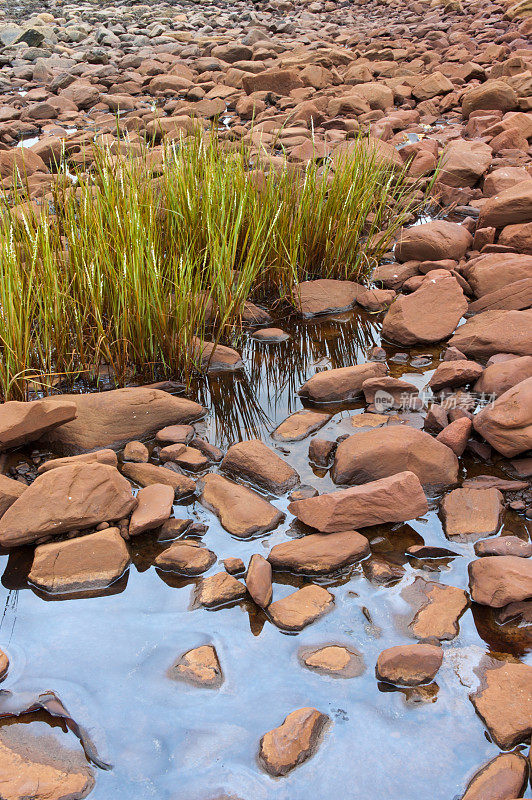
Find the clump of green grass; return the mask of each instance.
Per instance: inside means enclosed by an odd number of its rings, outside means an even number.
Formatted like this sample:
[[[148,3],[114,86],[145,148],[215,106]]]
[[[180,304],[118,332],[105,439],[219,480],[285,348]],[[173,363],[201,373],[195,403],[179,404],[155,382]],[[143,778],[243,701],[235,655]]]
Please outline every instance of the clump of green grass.
[[[27,398],[29,391],[46,392],[60,380],[63,386],[80,378],[90,382],[106,371],[119,386],[132,379],[150,380],[177,375],[188,380],[199,364],[198,338],[229,341],[247,299],[272,302],[289,301],[299,281],[320,277],[364,280],[388,248],[397,231],[420,204],[420,186],[355,143],[349,156],[299,167],[287,162],[270,170],[267,159],[253,158],[247,148],[220,142],[215,135],[197,136],[136,155],[115,156],[107,147],[90,145],[86,171],[77,172],[72,186],[61,175],[52,192],[49,213],[34,214],[23,189],[4,199],[0,222],[0,394],[4,400]]]

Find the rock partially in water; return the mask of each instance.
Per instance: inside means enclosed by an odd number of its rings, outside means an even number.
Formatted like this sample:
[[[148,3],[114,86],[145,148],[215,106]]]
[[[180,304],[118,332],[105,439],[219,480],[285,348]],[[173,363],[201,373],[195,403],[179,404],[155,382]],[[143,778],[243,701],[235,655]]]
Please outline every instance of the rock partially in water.
[[[312,534],[275,545],[268,555],[268,560],[275,569],[311,575],[327,574],[346,566],[352,564],[368,555],[370,551],[368,539],[354,530],[327,534]]]
[[[454,489],[443,498],[441,505],[445,534],[449,539],[466,540],[491,535],[497,532],[499,528],[502,511],[503,496],[499,490],[493,487],[484,489],[466,488]]]
[[[120,520],[128,516],[137,505],[137,500],[132,496],[129,482],[114,468],[106,464],[76,464],[52,470],[38,477],[8,509],[0,520],[0,543],[7,548],[33,542],[43,537],[57,535],[74,530],[89,528],[104,522]]]
[[[344,646],[334,644],[318,648],[302,648],[299,653],[299,657],[306,667],[321,674],[339,678],[351,678],[360,676],[366,670],[363,656],[357,651]]]
[[[0,650],[0,681],[4,679],[9,669],[9,658],[4,651]]]
[[[170,425],[158,431],[155,437],[156,441],[162,443],[179,443],[188,444],[195,434],[194,426],[188,425]]]
[[[504,535],[490,540],[486,540],[475,543],[474,548],[476,555],[481,557],[490,556],[516,556],[524,558],[528,558],[532,556],[532,543],[514,535]]]
[[[408,471],[415,474],[422,485],[433,486],[446,486],[456,483],[458,475],[458,461],[454,453],[427,433],[408,426],[393,426],[358,433],[347,438],[338,445],[332,470],[332,478],[336,484],[359,484],[384,478]]]
[[[229,574],[233,575],[238,574],[242,574],[245,570],[245,565],[241,558],[235,557],[230,557],[223,560],[224,567]]]
[[[124,461],[140,463],[146,463],[149,459],[149,452],[147,447],[140,441],[133,440],[133,441],[127,443],[125,447],[124,446],[123,457]]]
[[[246,584],[248,592],[256,604],[261,608],[265,608],[271,603],[272,597],[272,571],[271,564],[259,554],[255,554],[251,557],[246,577]]]
[[[443,662],[443,651],[441,647],[429,644],[416,644],[414,645],[401,645],[389,648],[381,652],[377,660],[376,673],[378,679],[394,684],[406,686],[415,686],[426,683],[431,683]]]
[[[230,481],[218,474],[207,474],[203,480],[203,486],[200,498],[202,504],[207,508],[215,513],[224,528],[231,534],[240,538],[246,538],[252,535],[267,532],[276,528],[284,518],[285,515],[253,491]]]
[[[98,463],[105,464],[116,467],[118,463],[117,455],[115,451],[108,449],[104,449],[90,453],[82,454],[75,456],[51,459],[40,465],[38,469],[38,474],[42,474],[52,469],[73,464],[84,463]]]
[[[275,625],[282,629],[292,631],[299,631],[316,620],[328,611],[334,603],[334,598],[332,594],[321,586],[310,584],[271,604],[267,610]]]
[[[75,403],[68,398],[61,397],[60,399],[50,397],[29,402],[10,401],[3,403],[0,407],[0,451],[19,446],[36,440],[58,427],[63,425],[72,420],[76,417],[77,409]]]
[[[522,754],[515,753],[503,753],[490,760],[479,769],[470,781],[461,800],[513,800],[521,796],[526,786],[528,772],[527,761]]]
[[[436,440],[441,443],[450,448],[454,453],[458,457],[462,456],[467,446],[471,432],[473,423],[467,416],[456,419],[448,425],[436,436]]]
[[[163,484],[169,486],[173,489],[175,499],[179,499],[194,493],[196,485],[193,479],[185,475],[155,464],[133,463],[124,463],[122,466],[122,472],[125,476],[141,486],[146,487],[156,484]]]
[[[326,279],[299,282],[294,294],[294,305],[303,316],[308,318],[316,315],[341,312],[345,311],[353,307],[360,292],[364,288],[359,284],[349,281]]]
[[[399,408],[404,404],[415,409],[415,400],[418,396],[418,388],[413,384],[403,380],[387,376],[382,377],[371,378],[364,381],[362,387],[366,403],[371,404],[375,403],[375,398],[380,396],[381,400],[388,399],[383,397],[384,394],[389,395],[390,399],[385,406],[391,408]],[[412,403],[412,407],[407,405]]]
[[[521,742],[529,741],[532,730],[532,666],[521,663],[502,662],[485,655],[475,671],[480,679],[479,689],[469,696],[477,713],[486,725],[493,740],[502,750],[509,750]]]
[[[302,440],[325,425],[332,418],[331,414],[304,409],[288,416],[271,434],[272,438],[279,441],[290,442]]]
[[[302,397],[317,403],[337,402],[351,400],[362,394],[362,386],[365,380],[386,375],[387,369],[384,364],[377,362],[370,362],[365,364],[326,370],[316,373],[300,387],[298,394]]]
[[[301,482],[298,473],[269,447],[258,439],[234,443],[228,450],[221,463],[221,467],[226,471],[237,477],[248,481],[276,494],[284,494]]]
[[[210,373],[234,371],[242,369],[244,365],[240,354],[235,349],[213,342],[196,340],[196,350],[199,361],[200,368]]]
[[[444,259],[452,259],[459,261],[471,246],[473,241],[472,237],[465,226],[442,220],[437,220],[405,229],[401,233],[400,238],[395,248],[395,254],[400,262],[416,261],[438,261]]]
[[[501,555],[497,556],[488,556],[474,560],[468,564],[470,590],[472,599],[477,603],[495,608],[500,608],[514,602],[519,602],[532,598],[532,560],[513,555]]]
[[[196,685],[213,688],[218,688],[222,685],[224,678],[216,650],[213,645],[204,645],[190,650],[185,653],[173,664],[168,673],[169,677],[175,680],[183,680]]]
[[[157,567],[163,570],[174,571],[185,575],[189,575],[193,576],[201,574],[209,569],[216,562],[216,555],[210,550],[202,546],[195,540],[189,540],[185,539],[176,541],[156,557],[154,563]]]
[[[290,338],[290,334],[279,328],[275,328],[264,328],[254,331],[252,337],[258,341],[266,343],[277,343],[285,341]]]
[[[221,572],[203,579],[200,585],[198,596],[198,602],[202,605],[208,607],[212,607],[236,601],[244,597],[246,593],[246,587],[242,583],[226,572]]]
[[[210,459],[197,448],[180,444],[171,444],[161,449],[159,455],[162,462],[171,461],[186,470],[194,472],[202,471],[206,469],[210,466]]]
[[[427,501],[418,478],[413,472],[402,472],[385,478],[349,488],[307,499],[291,502],[287,509],[302,522],[324,533],[333,533],[373,525],[405,521],[425,514],[428,509]]]
[[[139,491],[137,496],[138,504],[131,517],[129,528],[129,535],[133,536],[159,527],[171,516],[174,499],[174,488],[165,484],[152,484],[143,488]]]
[[[435,393],[446,387],[454,388],[474,382],[479,378],[483,371],[483,367],[479,364],[473,361],[465,360],[454,360],[441,362],[430,379],[428,385]]]
[[[474,417],[474,429],[500,453],[507,457],[515,456],[532,448],[532,376],[517,384],[498,397],[492,405],[488,406]]]
[[[0,518],[7,510],[22,494],[28,487],[22,482],[10,478],[0,473]]]
[[[401,595],[415,609],[415,614],[408,628],[417,639],[428,640],[434,637],[440,640],[451,640],[459,634],[459,618],[465,610],[468,604],[468,596],[465,591],[457,587],[440,584],[417,577],[414,583],[402,590]]]
[[[69,540],[44,544],[36,547],[32,565],[28,578],[32,584],[49,593],[66,593],[84,590],[96,590],[106,588],[121,577],[130,564],[129,551],[117,527],[107,529]]]
[[[498,353],[511,353],[522,356],[532,356],[532,338],[529,333],[532,328],[532,310],[519,311],[513,310],[486,311],[471,318],[463,325],[459,327],[450,340],[450,344],[458,348],[470,357],[483,359]]]
[[[313,708],[307,707],[292,712],[286,717],[282,725],[266,733],[260,740],[259,761],[267,772],[276,777],[283,776],[312,756],[319,745],[321,736],[329,717]]]

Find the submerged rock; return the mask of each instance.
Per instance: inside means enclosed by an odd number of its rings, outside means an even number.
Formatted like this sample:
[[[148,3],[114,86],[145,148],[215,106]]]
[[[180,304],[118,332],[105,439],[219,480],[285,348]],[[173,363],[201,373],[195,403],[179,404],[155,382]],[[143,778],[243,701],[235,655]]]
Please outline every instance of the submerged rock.
[[[321,586],[310,584],[294,592],[286,597],[276,601],[269,606],[268,612],[274,624],[280,628],[291,631],[299,631],[319,618],[329,610],[334,601],[333,595]]]
[[[50,397],[29,402],[10,401],[0,404],[0,450],[4,450],[34,441],[58,427],[74,419],[77,412],[76,404],[69,399],[59,399]]]
[[[204,479],[200,500],[204,506],[215,513],[224,528],[233,535],[242,538],[246,538],[254,534],[263,533],[275,529],[284,518],[284,514],[253,491],[230,481],[218,474],[208,474]]]
[[[469,697],[477,713],[486,725],[495,744],[503,750],[509,750],[521,742],[529,741],[532,730],[532,693],[530,689],[532,682],[532,666],[525,664],[500,661],[486,655],[475,670],[480,680],[479,688]]]
[[[260,741],[259,756],[259,761],[267,772],[276,777],[283,776],[312,756],[319,744],[322,733],[330,717],[313,708],[307,707],[291,712],[280,726],[266,733]]]
[[[175,680],[183,680],[196,685],[213,688],[219,688],[222,684],[224,679],[216,650],[213,645],[204,645],[190,650],[185,653],[173,664],[168,673],[169,677]]]
[[[246,480],[276,494],[283,494],[296,486],[300,481],[298,473],[263,442],[257,439],[235,443],[229,448],[221,463],[223,469],[239,478]]]
[[[312,534],[275,545],[268,555],[268,560],[274,569],[312,575],[317,574],[327,574],[341,568],[354,563],[368,555],[370,551],[368,540],[355,530],[326,534]]]
[[[416,644],[414,645],[401,645],[389,648],[381,652],[377,660],[376,673],[378,679],[394,684],[406,686],[416,686],[433,680],[443,661],[443,651],[441,647],[429,644]]]

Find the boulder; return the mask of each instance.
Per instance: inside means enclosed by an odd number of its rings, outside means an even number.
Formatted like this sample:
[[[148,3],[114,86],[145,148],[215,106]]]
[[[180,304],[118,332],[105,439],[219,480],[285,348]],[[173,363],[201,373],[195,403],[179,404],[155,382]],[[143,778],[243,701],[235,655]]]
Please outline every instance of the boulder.
[[[29,402],[10,401],[0,405],[0,450],[4,450],[34,441],[58,427],[73,420],[76,416],[76,405],[71,400],[50,397]]]
[[[522,381],[506,391],[495,400],[493,404],[489,405],[476,415],[474,419],[475,430],[499,452],[508,457],[514,456],[526,451],[532,447],[532,376]]]
[[[376,405],[377,411],[386,410],[403,406],[407,408],[414,407],[419,391],[415,385],[404,380],[399,379],[387,376],[372,378],[365,380],[362,387],[366,403]]]
[[[521,796],[526,785],[528,770],[526,758],[519,753],[501,753],[482,766],[474,775],[468,784],[467,789],[460,800],[513,800]]]
[[[532,682],[532,665],[499,661],[485,655],[475,671],[480,679],[480,687],[469,697],[476,711],[487,727],[494,743],[503,750],[510,750],[521,742],[528,742],[532,733],[532,693],[530,689]]]
[[[412,95],[419,101],[423,101],[431,99],[438,96],[447,94],[453,91],[454,87],[453,83],[443,74],[439,71],[434,71],[422,77],[420,81],[416,84],[412,90]]]
[[[451,335],[467,310],[468,304],[461,287],[454,277],[448,276],[433,280],[425,280],[418,289],[409,295],[400,295],[391,305],[383,321],[382,334],[385,339],[407,346],[438,342]]]
[[[271,434],[272,439],[287,442],[300,441],[321,428],[331,419],[332,414],[304,409],[288,416]]]
[[[42,158],[30,149],[26,147],[14,148],[0,152],[0,179],[12,179],[14,175],[18,175],[24,180],[36,173],[48,173],[48,169]]]
[[[303,83],[297,71],[293,69],[283,69],[276,68],[263,71],[255,75],[249,74],[244,75],[242,79],[242,86],[247,95],[257,92],[272,92],[278,95],[289,95],[292,90],[303,87]]]
[[[165,484],[152,484],[143,488],[139,491],[137,496],[138,504],[131,517],[129,528],[129,535],[132,536],[160,527],[171,516],[174,499],[174,488]]]
[[[423,485],[432,486],[447,486],[457,482],[458,472],[458,460],[452,451],[427,433],[408,426],[393,426],[357,433],[340,442],[337,449],[331,475],[336,484],[358,484],[365,483],[408,471],[415,474]]]
[[[472,112],[480,110],[492,111],[493,110],[510,111],[518,107],[518,99],[516,93],[505,81],[499,80],[489,80],[479,85],[469,88],[462,97],[462,111],[464,118],[468,119]]]
[[[470,562],[468,566],[470,591],[472,599],[477,603],[495,608],[500,608],[514,602],[518,602],[532,598],[532,560],[512,555],[505,555],[501,556],[486,556]]]
[[[473,239],[467,228],[459,224],[440,220],[437,220],[403,229],[395,248],[395,256],[400,262],[415,261],[437,261],[445,259],[452,259],[458,261],[462,258],[467,250],[471,248]]]
[[[200,497],[202,505],[217,515],[224,528],[231,534],[240,538],[245,538],[270,531],[276,528],[286,516],[256,493],[247,488],[232,482],[220,475],[211,473],[205,476]]]
[[[0,473],[0,518],[7,510],[22,494],[27,488],[26,484],[17,480],[12,479]]]
[[[299,658],[307,668],[322,674],[337,678],[351,678],[359,676],[366,670],[363,657],[358,651],[334,644],[319,648],[311,647],[302,648],[299,653]]]
[[[155,558],[154,564],[158,568],[164,571],[171,571],[186,575],[195,576],[203,573],[209,569],[216,561],[216,554],[201,545],[195,540],[180,539],[172,544]]]
[[[498,244],[520,253],[532,255],[532,222],[521,223],[508,225],[501,231],[498,240]]]
[[[435,393],[444,388],[453,388],[466,385],[477,380],[483,371],[483,367],[479,364],[473,361],[465,360],[453,360],[440,363],[429,381],[428,385]]]
[[[489,168],[492,158],[492,149],[487,143],[476,141],[468,141],[461,138],[448,143],[443,152],[440,172],[437,180],[448,186],[457,187],[473,187]]]
[[[418,478],[413,472],[402,472],[382,479],[351,488],[291,502],[287,509],[302,522],[324,533],[340,532],[373,525],[404,521],[423,515],[428,509],[427,501]]]
[[[272,571],[271,564],[259,554],[255,554],[251,557],[246,577],[246,585],[248,592],[256,604],[262,608],[266,608],[270,603],[272,599]]]
[[[479,228],[487,227],[502,228],[506,226],[518,223],[524,223],[532,221],[532,179],[527,179],[504,190],[487,200],[481,208],[478,223]]]
[[[229,448],[221,463],[221,468],[239,478],[248,481],[276,494],[283,494],[298,485],[300,481],[298,473],[262,441],[255,439],[234,444]]]
[[[465,610],[468,604],[468,594],[460,588],[428,581],[421,577],[417,577],[414,582],[401,591],[401,595],[412,607],[415,613],[408,626],[409,631],[418,639],[426,641],[435,638],[439,640],[453,640],[459,633],[459,618]]]
[[[275,570],[283,570],[310,575],[327,574],[354,563],[367,556],[370,551],[368,539],[357,532],[348,530],[340,532],[327,534],[312,534],[275,545],[268,555],[268,560]]]
[[[141,486],[146,487],[156,484],[163,484],[169,486],[173,489],[175,500],[180,499],[194,493],[196,485],[193,479],[185,475],[162,466],[152,464],[128,462],[122,465],[122,473],[128,478]]]
[[[480,557],[493,556],[514,556],[524,558],[530,558],[532,555],[532,543],[514,535],[501,535],[494,539],[490,539],[477,542],[474,546],[475,554]]]
[[[362,384],[369,378],[384,376],[387,371],[385,364],[374,362],[341,368],[324,370],[315,374],[301,386],[297,394],[316,403],[323,403],[349,401],[362,394]]]
[[[378,679],[395,685],[416,686],[433,680],[443,661],[443,649],[439,646],[428,644],[415,644],[413,645],[401,645],[389,648],[381,652],[378,658],[376,668],[376,675]]]
[[[141,388],[126,388],[106,392],[70,395],[63,395],[57,402],[62,403],[67,400],[76,404],[76,418],[50,433],[45,439],[54,449],[61,451],[68,455],[104,448],[119,450],[129,441],[147,438],[165,426],[176,423],[188,423],[201,417],[205,411],[200,405],[188,399],[175,397],[168,393],[157,389]]]
[[[291,712],[280,726],[269,731],[261,738],[259,752],[259,760],[264,769],[271,775],[277,777],[283,776],[311,757],[319,745],[322,733],[329,720],[328,716],[311,707],[307,707]]]
[[[469,312],[477,314],[484,311],[493,310],[523,310],[532,307],[532,276],[509,284],[485,295],[469,304]]]
[[[444,523],[445,535],[451,539],[466,540],[492,535],[499,530],[501,518],[503,497],[500,491],[493,487],[484,489],[466,488],[455,489],[443,497],[441,505],[441,511]]]
[[[69,540],[44,544],[36,547],[32,565],[28,578],[30,583],[49,593],[66,593],[84,590],[100,590],[106,588],[121,577],[130,564],[129,553],[125,542],[117,528],[107,529]]]
[[[498,290],[506,289],[509,285],[523,280],[532,278],[532,256],[513,253],[488,253],[471,260],[464,268],[463,273],[477,298],[491,295]],[[472,304],[472,311],[478,306],[478,301]]]
[[[330,610],[335,601],[332,594],[322,586],[310,584],[271,604],[267,610],[273,623],[279,628],[290,631],[299,631],[316,620]]]
[[[115,451],[108,449],[102,449],[94,452],[67,457],[50,459],[39,466],[37,472],[41,474],[55,468],[76,464],[99,463],[117,467],[118,461],[117,455]]]
[[[326,279],[300,282],[295,288],[293,302],[298,311],[306,318],[322,314],[341,312],[349,309],[355,304],[358,295],[363,287],[359,284],[349,281]]]
[[[199,604],[208,607],[217,606],[236,601],[242,599],[246,593],[246,587],[238,580],[226,572],[220,572],[203,579],[202,578],[197,597]]]
[[[475,358],[486,358],[497,353],[512,353],[518,355],[532,355],[532,310],[495,310],[485,312],[469,319],[465,324],[459,327],[450,340],[450,345],[456,347],[469,356]]]
[[[507,361],[490,364],[483,372],[474,385],[475,392],[498,397],[514,386],[527,379],[532,377],[532,356],[521,356]]]
[[[457,419],[448,425],[436,436],[436,440],[448,447],[459,457],[463,454],[466,448],[472,428],[472,422],[468,417],[464,416]]]
[[[210,373],[223,372],[230,372],[239,370],[243,368],[243,362],[240,353],[232,348],[213,342],[196,339],[195,348],[198,363],[198,367],[202,370]]]
[[[145,463],[149,461],[149,450],[142,442],[133,440],[127,443],[123,452],[123,460],[138,463]],[[79,458],[84,456],[78,456]],[[91,454],[86,454],[90,456]]]
[[[218,688],[222,685],[224,678],[216,650],[213,645],[203,645],[185,652],[171,667],[168,672],[168,677],[174,680],[183,680],[198,686],[213,688]]]
[[[76,530],[89,528],[104,522],[120,520],[128,516],[138,503],[132,495],[130,484],[114,467],[102,464],[77,464],[52,470],[38,477],[8,509],[0,520],[0,544],[6,548],[33,542],[43,537],[54,536]]]

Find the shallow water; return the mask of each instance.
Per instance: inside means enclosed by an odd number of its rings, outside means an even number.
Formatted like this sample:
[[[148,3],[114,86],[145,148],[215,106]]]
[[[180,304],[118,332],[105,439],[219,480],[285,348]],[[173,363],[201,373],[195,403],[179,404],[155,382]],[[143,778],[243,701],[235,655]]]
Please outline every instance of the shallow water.
[[[497,752],[467,696],[476,680],[472,672],[484,652],[511,653],[532,664],[532,644],[524,630],[510,625],[496,629],[486,611],[467,609],[460,621],[460,636],[444,644],[445,659],[428,702],[416,702],[416,693],[378,685],[373,670],[381,650],[406,641],[403,624],[409,608],[399,593],[417,575],[467,589],[467,566],[474,545],[446,541],[436,509],[423,518],[406,524],[365,530],[375,551],[406,567],[405,576],[391,588],[370,583],[361,563],[318,582],[330,588],[335,598],[335,609],[297,635],[282,634],[250,601],[214,611],[191,607],[196,581],[155,570],[152,559],[164,548],[151,533],[131,543],[133,563],[128,574],[101,596],[51,600],[29,588],[25,579],[32,554],[26,549],[2,557],[3,612],[0,628],[0,646],[8,652],[13,666],[1,689],[56,692],[73,717],[88,729],[102,759],[115,765],[108,771],[98,770],[93,799],[209,800],[225,793],[249,800],[307,800],[310,788],[323,800],[335,800],[339,795],[359,800],[452,800],[459,797],[472,773]],[[278,445],[268,435],[287,414],[303,406],[295,391],[315,370],[364,362],[371,347],[379,343],[379,316],[353,312],[315,322],[275,320],[293,336],[287,343],[266,346],[246,336],[241,343],[245,369],[241,374],[209,377],[194,389],[210,411],[200,428],[209,441],[224,447],[235,440],[258,436],[277,449],[320,494],[334,487],[326,472],[309,466],[308,441]],[[310,705],[329,715],[332,721],[315,756],[284,778],[274,779],[262,771],[255,760],[261,735],[281,723],[291,710]],[[250,542],[235,539],[222,529],[215,517],[196,503],[176,506],[175,517],[190,516],[210,526],[201,539],[219,557],[240,556],[246,564],[253,553],[267,554],[270,547],[292,535],[289,520],[273,532]],[[168,679],[166,669],[185,651],[211,641],[215,645],[226,680],[219,690],[198,688]],[[347,680],[326,677],[300,666],[298,649],[334,642],[354,647],[364,655],[366,670],[362,676]],[[391,374],[425,385],[436,365],[437,348],[410,351],[407,363],[389,362]],[[421,542],[446,546],[458,554],[453,560],[407,561],[404,547]],[[361,403],[334,409],[337,413],[319,435],[329,439],[353,431],[348,417],[364,408]],[[51,732],[74,748],[81,746],[55,719],[51,728],[43,716],[26,724],[36,733]],[[285,596],[307,580],[277,573],[273,599]],[[507,515],[505,529],[527,536],[523,518]],[[494,472],[499,469],[465,461],[463,475]],[[422,354],[428,355],[425,366],[416,370],[409,361]],[[286,509],[287,499],[272,499],[277,508]],[[224,568],[217,562],[207,575]],[[398,349],[386,347],[389,359]]]

